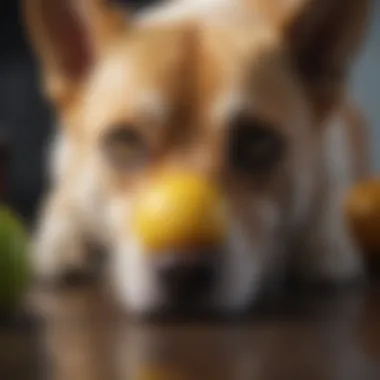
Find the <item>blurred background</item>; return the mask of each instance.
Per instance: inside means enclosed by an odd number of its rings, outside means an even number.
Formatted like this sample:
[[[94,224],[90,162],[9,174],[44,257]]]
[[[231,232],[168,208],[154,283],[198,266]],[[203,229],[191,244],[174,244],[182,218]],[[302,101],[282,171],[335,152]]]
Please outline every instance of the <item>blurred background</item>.
[[[0,0],[0,131],[5,130],[11,140],[12,146],[12,161],[10,177],[10,185],[11,203],[16,209],[28,218],[33,217],[45,179],[43,167],[43,150],[46,145],[46,141],[54,126],[54,116],[50,108],[41,95],[39,90],[35,63],[25,38],[19,14],[19,0]],[[352,78],[352,86],[356,97],[370,123],[373,136],[373,169],[377,172],[380,168],[380,150],[375,149],[380,140],[380,100],[378,95],[380,86],[380,45],[379,41],[380,31],[380,1],[375,1],[372,24],[369,33],[367,42],[357,62]],[[154,0],[123,0],[123,2],[137,8],[160,1]]]

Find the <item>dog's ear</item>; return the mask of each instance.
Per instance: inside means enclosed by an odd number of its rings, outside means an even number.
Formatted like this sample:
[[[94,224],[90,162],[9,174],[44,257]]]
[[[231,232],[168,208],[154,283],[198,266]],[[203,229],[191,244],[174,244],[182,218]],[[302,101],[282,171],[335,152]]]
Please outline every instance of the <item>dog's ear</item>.
[[[305,85],[315,107],[318,117],[324,118],[332,107],[341,97],[345,89],[347,75],[351,68],[353,61],[361,46],[369,21],[372,5],[372,0],[257,0],[262,3],[270,17],[283,36],[285,45],[289,51],[289,55],[296,70]]]
[[[372,0],[284,0],[284,4],[288,3],[288,14],[284,17],[282,26],[292,54],[301,72],[310,80],[322,80],[334,77],[344,77],[351,65],[353,59],[358,52],[368,25]]]
[[[112,43],[112,40],[122,33],[127,28],[127,13],[111,5],[104,0],[23,0],[23,15],[31,43],[41,64],[44,78],[49,96],[58,101],[70,98],[72,91],[80,85],[91,68],[107,46]]]

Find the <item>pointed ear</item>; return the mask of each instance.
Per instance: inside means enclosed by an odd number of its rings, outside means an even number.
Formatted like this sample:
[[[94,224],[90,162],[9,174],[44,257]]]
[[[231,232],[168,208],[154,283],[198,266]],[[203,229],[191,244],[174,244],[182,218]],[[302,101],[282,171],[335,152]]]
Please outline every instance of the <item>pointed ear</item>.
[[[104,0],[23,0],[23,14],[30,41],[41,64],[44,78],[47,86],[48,95],[58,102],[70,98],[74,89],[81,83],[93,65],[106,48],[127,26],[127,16],[125,12],[110,5]]]
[[[368,26],[372,0],[287,0],[282,3],[288,3],[288,13],[283,19],[283,25],[285,36],[288,41],[292,56],[298,68],[307,79],[312,81],[327,80],[331,78],[344,78],[358,52]]]

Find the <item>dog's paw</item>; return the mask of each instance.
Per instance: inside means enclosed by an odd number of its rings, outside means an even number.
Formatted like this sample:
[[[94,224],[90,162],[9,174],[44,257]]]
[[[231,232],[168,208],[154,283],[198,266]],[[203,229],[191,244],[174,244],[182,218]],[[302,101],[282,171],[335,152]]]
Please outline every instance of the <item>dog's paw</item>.
[[[33,246],[32,263],[33,272],[35,279],[38,283],[49,285],[58,285],[66,283],[73,283],[80,282],[89,276],[86,257],[86,251],[81,239],[73,235],[67,236],[61,231],[45,230],[37,236]]]
[[[248,234],[242,229],[240,225],[232,223],[231,227],[231,231],[226,249],[220,263],[219,277],[212,302],[212,308],[217,312],[227,316],[240,316],[245,314],[251,310],[259,300],[263,291],[266,278],[268,275],[271,260],[276,249],[270,245],[266,246],[259,244],[254,246]]]
[[[223,265],[220,272],[221,273],[212,302],[212,309],[228,317],[233,316],[239,316],[248,312],[257,300],[263,285],[263,281],[262,268],[256,261],[252,255],[244,257],[234,257],[232,253],[231,256]],[[242,256],[246,253],[243,251]]]
[[[366,275],[364,265],[360,251],[347,241],[329,241],[309,247],[310,251],[305,254],[306,259],[301,260],[300,274],[303,279],[311,283],[318,283],[335,286],[349,285],[364,282]]]

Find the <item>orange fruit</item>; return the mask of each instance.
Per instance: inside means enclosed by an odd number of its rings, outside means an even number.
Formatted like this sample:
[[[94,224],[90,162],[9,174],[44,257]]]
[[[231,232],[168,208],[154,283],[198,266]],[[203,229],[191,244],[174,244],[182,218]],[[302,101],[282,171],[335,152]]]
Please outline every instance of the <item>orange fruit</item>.
[[[373,259],[376,255],[380,260],[380,179],[373,179],[358,184],[350,191],[346,200],[346,214],[349,226],[353,234],[354,238],[362,250],[363,250]]]

